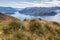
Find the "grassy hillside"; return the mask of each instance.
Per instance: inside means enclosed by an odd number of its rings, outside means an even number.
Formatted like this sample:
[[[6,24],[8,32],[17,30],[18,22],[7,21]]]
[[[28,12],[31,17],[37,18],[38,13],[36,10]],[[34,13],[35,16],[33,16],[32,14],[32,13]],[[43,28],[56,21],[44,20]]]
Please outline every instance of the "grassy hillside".
[[[0,13],[0,40],[60,40],[60,23],[49,21],[43,20],[39,18],[38,19],[34,19],[28,20],[30,19],[24,19],[24,21],[21,21],[15,18],[8,15],[7,15]]]

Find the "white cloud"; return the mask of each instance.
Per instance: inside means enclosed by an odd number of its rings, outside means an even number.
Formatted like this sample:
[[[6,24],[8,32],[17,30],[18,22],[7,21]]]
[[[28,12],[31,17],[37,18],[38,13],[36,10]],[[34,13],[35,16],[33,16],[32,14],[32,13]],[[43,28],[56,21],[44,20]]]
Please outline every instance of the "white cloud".
[[[47,7],[56,6],[60,6],[60,1],[54,0],[51,2],[41,2],[43,3],[35,2],[19,2],[21,3],[17,2],[12,2],[0,3],[0,6],[11,7],[19,8],[32,7]]]
[[[10,3],[1,3],[0,6],[9,7],[21,8],[26,8],[24,7],[32,6],[32,3],[27,2],[21,3],[12,2]]]

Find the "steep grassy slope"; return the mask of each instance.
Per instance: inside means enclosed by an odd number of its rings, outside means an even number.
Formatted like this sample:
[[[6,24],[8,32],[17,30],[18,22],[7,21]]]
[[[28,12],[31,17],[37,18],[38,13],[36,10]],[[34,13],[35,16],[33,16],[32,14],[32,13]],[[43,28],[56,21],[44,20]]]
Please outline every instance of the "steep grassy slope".
[[[55,22],[51,22],[50,20],[50,22],[45,20],[39,19],[41,18],[35,19],[30,19],[32,20],[26,19],[23,20],[25,21],[21,21],[15,18],[8,15],[7,15],[0,13],[0,40],[60,40],[60,23]]]

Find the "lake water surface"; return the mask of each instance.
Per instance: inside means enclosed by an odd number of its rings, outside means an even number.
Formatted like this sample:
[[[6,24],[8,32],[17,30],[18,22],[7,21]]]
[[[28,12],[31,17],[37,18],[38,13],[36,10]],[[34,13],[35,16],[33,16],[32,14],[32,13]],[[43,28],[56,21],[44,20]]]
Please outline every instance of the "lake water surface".
[[[46,20],[55,21],[60,22],[60,13],[56,14],[58,15],[52,16],[42,16],[42,18]]]
[[[52,16],[37,16],[37,18],[41,18],[45,20],[54,21],[60,22],[60,13],[56,14],[58,15]],[[17,13],[10,15],[22,20],[26,18],[35,18],[35,16],[26,15],[21,13],[15,12]]]

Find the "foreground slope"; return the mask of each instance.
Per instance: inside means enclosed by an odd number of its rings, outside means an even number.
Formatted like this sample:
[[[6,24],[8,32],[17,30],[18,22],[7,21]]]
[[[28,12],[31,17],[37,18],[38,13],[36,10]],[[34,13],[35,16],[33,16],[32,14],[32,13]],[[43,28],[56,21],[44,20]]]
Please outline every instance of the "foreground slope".
[[[25,21],[21,21],[15,18],[8,15],[7,15],[0,13],[0,40],[60,40],[60,23],[49,21],[43,20],[39,18],[35,19],[30,19],[32,20],[26,19],[23,20]]]

